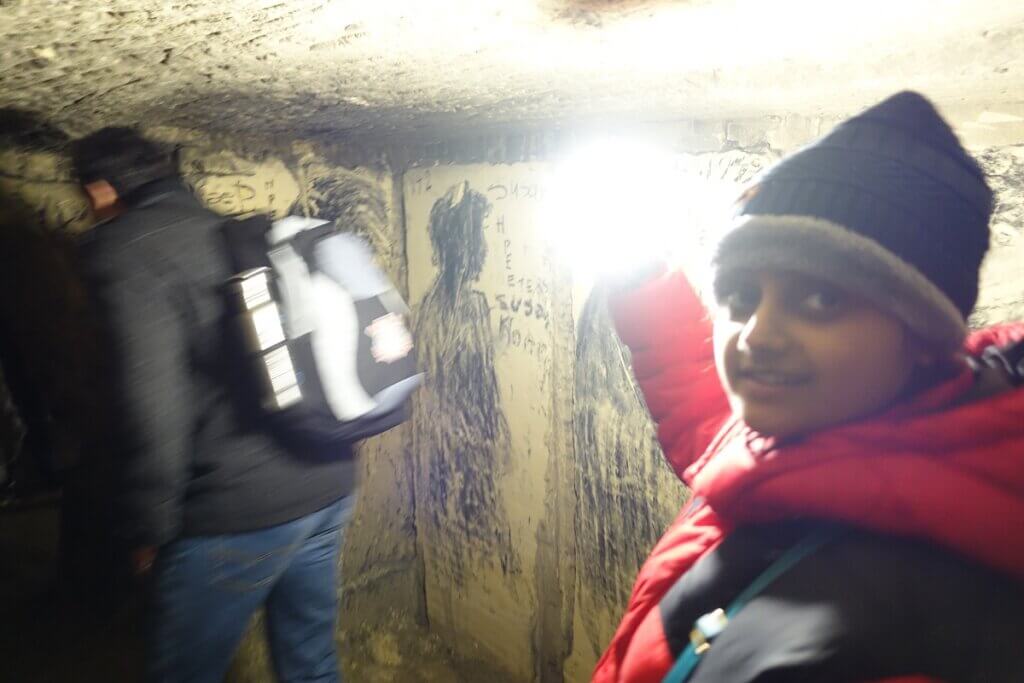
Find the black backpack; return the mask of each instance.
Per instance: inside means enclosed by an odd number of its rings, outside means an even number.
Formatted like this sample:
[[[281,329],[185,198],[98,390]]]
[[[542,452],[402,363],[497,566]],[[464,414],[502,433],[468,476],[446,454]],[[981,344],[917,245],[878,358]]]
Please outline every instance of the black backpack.
[[[408,308],[395,288],[375,263],[369,246],[357,236],[336,231],[328,222],[292,216],[275,222],[265,216],[225,221],[219,229],[233,276],[224,286],[230,352],[248,356],[247,368],[256,382],[242,382],[234,389],[245,394],[240,400],[289,447],[316,451],[375,435],[397,426],[408,417],[408,397],[422,383],[407,325]]]

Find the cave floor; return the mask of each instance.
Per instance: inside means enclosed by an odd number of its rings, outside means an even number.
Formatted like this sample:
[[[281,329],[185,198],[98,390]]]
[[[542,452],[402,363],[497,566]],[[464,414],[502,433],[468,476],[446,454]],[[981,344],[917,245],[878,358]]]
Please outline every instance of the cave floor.
[[[104,596],[82,595],[83,591],[57,579],[57,550],[60,514],[56,500],[23,508],[0,507],[0,681],[6,683],[129,683],[140,680],[142,666],[141,601],[136,594],[114,600]],[[389,664],[386,658],[342,654],[346,683],[477,683],[472,673],[455,671],[444,656],[424,647],[422,656],[400,658],[402,663]],[[264,665],[262,672],[236,664],[227,678],[230,683],[272,683]]]

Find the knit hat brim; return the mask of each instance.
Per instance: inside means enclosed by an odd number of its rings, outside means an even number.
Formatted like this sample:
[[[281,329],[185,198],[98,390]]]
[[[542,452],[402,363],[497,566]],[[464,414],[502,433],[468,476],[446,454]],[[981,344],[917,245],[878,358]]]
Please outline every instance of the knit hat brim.
[[[713,277],[717,280],[723,273],[735,269],[776,269],[796,272],[818,278],[860,295],[904,322],[912,332],[938,351],[951,352],[959,348],[966,334],[966,324],[963,316],[951,299],[917,269],[876,242],[829,220],[803,215],[756,214],[743,216],[719,242],[713,258]]]

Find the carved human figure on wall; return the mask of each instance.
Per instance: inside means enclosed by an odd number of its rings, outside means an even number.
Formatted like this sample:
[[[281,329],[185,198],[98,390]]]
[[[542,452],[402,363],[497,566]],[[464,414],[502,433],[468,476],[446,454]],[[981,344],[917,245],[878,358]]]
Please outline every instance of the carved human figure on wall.
[[[420,303],[415,325],[415,335],[422,370],[426,373],[427,381],[415,404],[415,451],[420,460],[427,500],[418,506],[424,519],[445,533],[460,534],[460,544],[444,544],[452,553],[461,546],[478,549],[506,564],[512,556],[507,526],[494,479],[508,451],[509,432],[501,401],[494,363],[494,345],[486,296],[475,288],[488,252],[482,225],[490,207],[487,198],[464,182],[450,188],[431,208],[428,231],[437,274]],[[452,557],[452,566],[460,571],[463,557]]]

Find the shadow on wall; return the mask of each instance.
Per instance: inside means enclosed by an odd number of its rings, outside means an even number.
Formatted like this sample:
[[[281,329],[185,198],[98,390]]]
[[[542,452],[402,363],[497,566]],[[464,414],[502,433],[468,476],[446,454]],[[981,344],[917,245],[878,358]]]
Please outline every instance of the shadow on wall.
[[[90,392],[93,345],[85,295],[75,270],[73,240],[57,225],[48,225],[45,210],[32,205],[8,186],[0,185],[0,347],[6,379],[26,427],[25,453],[52,482],[73,465],[79,454],[76,442],[94,421],[90,411],[95,402]],[[15,156],[60,153],[69,137],[30,112],[0,108],[0,148]]]
[[[8,461],[17,463],[18,484],[54,486],[77,457],[76,453],[61,445],[78,421],[73,406],[82,399],[81,368],[78,363],[69,363],[68,332],[69,319],[79,314],[84,301],[74,283],[70,245],[61,236],[48,233],[38,224],[36,212],[19,198],[0,192],[0,335],[0,359],[14,408],[24,425],[24,439],[17,451],[4,454]]]
[[[85,593],[110,595],[124,586],[109,533],[109,495],[110,465],[103,450],[90,447],[106,419],[97,327],[76,267],[73,236],[33,199],[63,192],[88,219],[88,208],[75,190],[62,158],[67,136],[29,112],[2,110],[0,119],[8,125],[0,139],[5,163],[14,160],[35,173],[52,170],[52,175],[38,180],[34,174],[28,184],[38,195],[25,194],[26,182],[0,183],[0,331],[3,368],[14,403],[27,430],[20,456],[23,481],[38,474],[41,486],[62,486],[61,572]]]
[[[99,424],[102,402],[95,395],[103,379],[95,372],[97,349],[90,315],[73,264],[71,239],[66,233],[53,233],[41,223],[38,208],[0,189],[0,351],[13,405],[25,425],[25,438],[18,453],[0,452],[0,457],[15,457],[14,480],[0,526],[0,575],[3,579],[0,632],[4,680],[32,682],[75,680],[81,683],[136,680],[141,667],[137,631],[139,623],[128,595],[119,592],[128,585],[114,562],[106,484],[111,474],[100,452],[88,450],[91,430]],[[62,490],[60,510],[49,508],[54,499],[48,493],[59,485]]]
[[[415,326],[421,368],[428,378],[414,405],[415,451],[421,460],[428,500],[418,504],[419,514],[435,534],[458,534],[458,543],[438,544],[433,552],[447,552],[456,582],[462,582],[467,551],[486,559],[497,559],[505,573],[517,562],[497,488],[497,475],[509,454],[509,428],[501,406],[501,398],[494,366],[494,344],[486,295],[474,288],[488,254],[482,224],[491,207],[485,196],[461,182],[436,201],[430,212],[429,233],[437,274],[419,305]]]
[[[12,147],[38,151],[49,151],[60,150],[69,141],[69,136],[61,129],[51,124],[35,112],[13,107],[0,108],[0,147]]]

